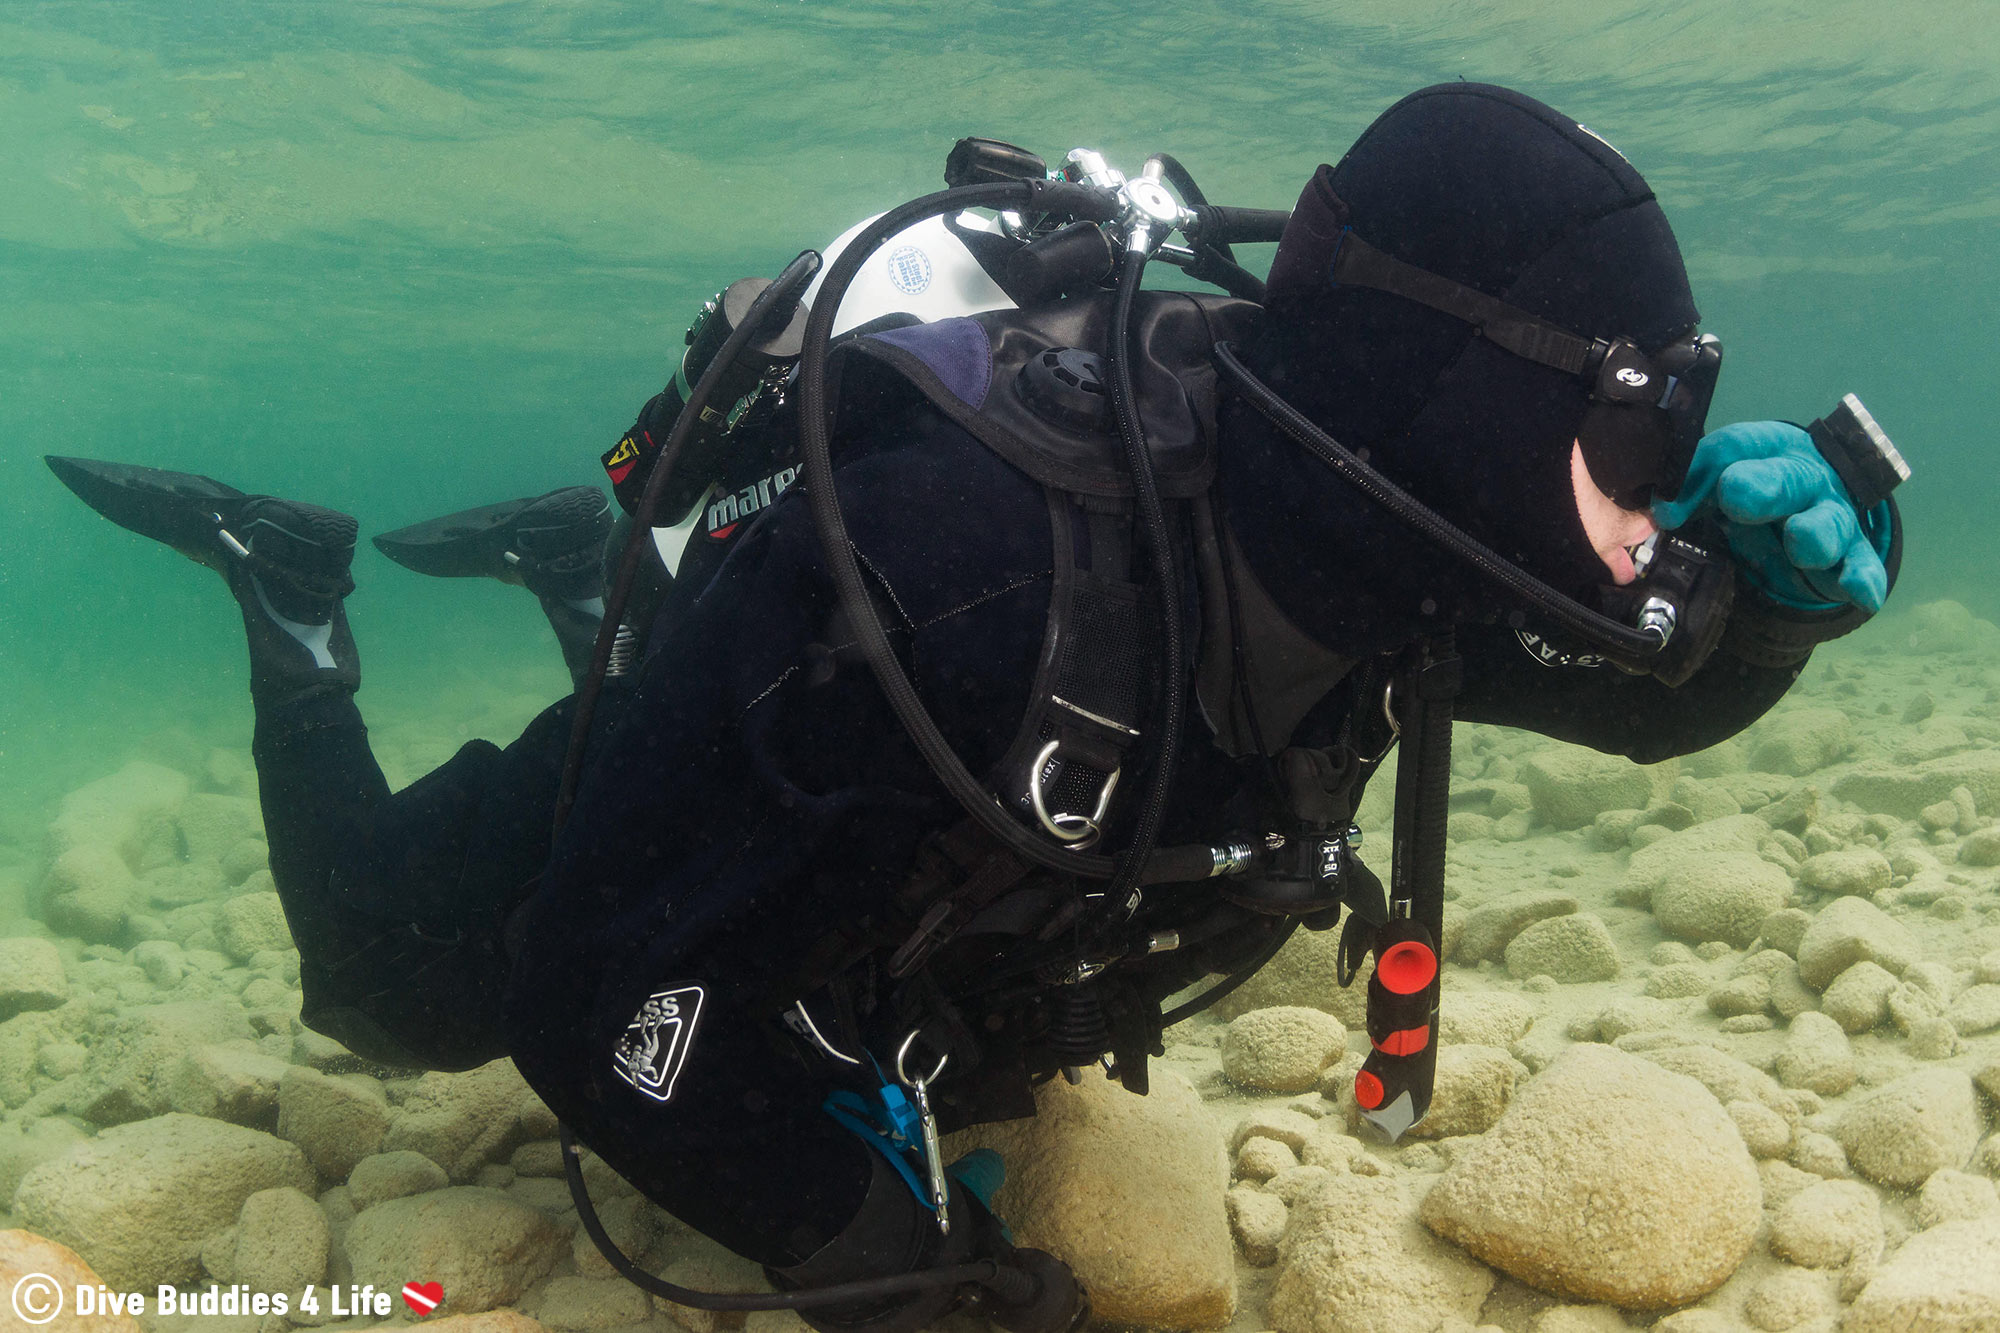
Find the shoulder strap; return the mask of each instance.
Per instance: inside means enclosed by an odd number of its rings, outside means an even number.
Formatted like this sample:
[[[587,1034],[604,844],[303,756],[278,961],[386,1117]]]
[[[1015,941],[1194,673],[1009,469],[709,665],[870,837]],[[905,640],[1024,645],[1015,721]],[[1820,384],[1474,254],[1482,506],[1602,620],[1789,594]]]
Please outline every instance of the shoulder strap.
[[[1007,310],[888,331],[851,340],[836,350],[836,361],[871,366],[905,382],[1002,457],[1043,484],[1074,494],[1125,498],[1133,494],[1120,443],[1111,429],[1108,405],[1095,425],[1072,414],[1060,419],[1039,407],[1023,376],[1037,357],[1066,348],[1096,354],[1107,341],[1111,312],[1110,294],[1098,293],[1022,310]],[[1161,496],[1186,499],[1206,491],[1214,476],[1216,377],[1210,354],[1215,342],[1246,335],[1261,308],[1249,302],[1194,293],[1141,292],[1134,313],[1134,341],[1143,351],[1132,367]]]

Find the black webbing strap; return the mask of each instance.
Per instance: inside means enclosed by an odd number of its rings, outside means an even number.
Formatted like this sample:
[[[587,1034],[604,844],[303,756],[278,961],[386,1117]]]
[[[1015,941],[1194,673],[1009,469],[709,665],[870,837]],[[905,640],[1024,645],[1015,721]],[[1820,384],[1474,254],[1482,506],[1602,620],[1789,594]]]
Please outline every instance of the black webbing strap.
[[[1050,611],[1038,670],[1020,732],[1001,763],[999,785],[1027,818],[1038,819],[1032,795],[1039,790],[1044,808],[1072,832],[1091,827],[1140,739],[1139,725],[1157,672],[1155,638],[1139,585],[1131,582],[1133,539],[1128,503],[1049,492],[1055,570]],[[1086,848],[1098,839],[1094,830],[1078,844]]]
[[[1443,276],[1406,263],[1380,251],[1349,230],[1344,230],[1329,272],[1334,283],[1380,290],[1404,297],[1473,325],[1482,335],[1513,354],[1573,374],[1583,374],[1602,358],[1601,346],[1541,320],[1523,310]]]
[[[1031,869],[969,819],[926,840],[919,850],[915,872],[900,894],[900,905],[909,911],[922,913],[916,925],[891,956],[885,968],[890,977],[901,980],[915,974],[941,946],[950,942],[978,913],[1025,878]]]

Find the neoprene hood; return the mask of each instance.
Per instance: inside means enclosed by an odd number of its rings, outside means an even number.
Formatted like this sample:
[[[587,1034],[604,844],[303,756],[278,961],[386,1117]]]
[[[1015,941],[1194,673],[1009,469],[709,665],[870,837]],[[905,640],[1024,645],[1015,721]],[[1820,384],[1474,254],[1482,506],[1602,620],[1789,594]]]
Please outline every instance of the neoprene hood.
[[[1287,401],[1441,515],[1556,587],[1580,592],[1606,580],[1575,511],[1569,457],[1592,401],[1589,382],[1501,349],[1464,321],[1394,293],[1333,282],[1329,269],[1345,227],[1387,255],[1469,287],[1587,339],[1627,339],[1649,353],[1690,335],[1698,321],[1679,247],[1648,185],[1626,160],[1598,135],[1530,97],[1491,85],[1453,82],[1412,93],[1376,119],[1336,166],[1322,166],[1304,189],[1270,272],[1265,320],[1245,359]],[[1322,471],[1313,489],[1342,486]]]

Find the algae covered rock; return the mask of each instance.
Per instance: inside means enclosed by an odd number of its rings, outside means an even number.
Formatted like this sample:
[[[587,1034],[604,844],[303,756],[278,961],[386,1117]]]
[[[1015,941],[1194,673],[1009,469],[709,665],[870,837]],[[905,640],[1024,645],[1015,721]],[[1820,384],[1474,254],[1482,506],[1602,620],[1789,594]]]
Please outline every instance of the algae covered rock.
[[[300,1146],[321,1174],[336,1180],[344,1179],[359,1161],[375,1153],[382,1142],[390,1121],[390,1111],[381,1082],[365,1075],[331,1075],[299,1065],[286,1070],[280,1086],[278,1134]]]
[[[359,1160],[348,1174],[347,1183],[350,1198],[356,1211],[363,1211],[377,1203],[443,1188],[449,1183],[449,1177],[441,1167],[420,1154],[408,1150],[370,1155]]]
[[[1663,931],[1695,942],[1721,940],[1741,947],[1750,944],[1766,919],[1785,905],[1791,894],[1791,878],[1779,867],[1755,855],[1741,851],[1685,856],[1660,873],[1651,891],[1652,910]]]
[[[240,1039],[197,1046],[183,1055],[166,1076],[165,1088],[171,1109],[266,1129],[276,1123],[281,1082],[291,1065],[248,1039]]]
[[[1773,1332],[1811,1326],[1816,1321],[1828,1320],[1836,1311],[1834,1294],[1825,1278],[1800,1268],[1783,1268],[1757,1282],[1745,1304],[1745,1315],[1756,1328]]]
[[[1475,906],[1468,912],[1455,955],[1460,962],[1473,963],[1486,960],[1499,961],[1504,955],[1505,949],[1520,932],[1536,922],[1577,912],[1580,905],[1575,897],[1561,892],[1536,890],[1506,894]]]
[[[53,930],[90,942],[107,943],[121,939],[133,906],[136,882],[120,853],[108,847],[86,844],[69,848],[55,858],[41,884],[42,915]]]
[[[1757,1168],[1720,1103],[1698,1083],[1606,1046],[1579,1045],[1566,1052],[1526,1086],[1489,1134],[1460,1151],[1423,1203],[1421,1217],[1435,1231],[1518,1280],[1564,1296],[1640,1309],[1689,1303],[1723,1283],[1750,1250],[1762,1214]]]
[[[1851,847],[1823,852],[1811,857],[1800,867],[1799,878],[1807,886],[1827,894],[1869,896],[1890,886],[1893,874],[1890,864],[1880,852],[1864,847]]]
[[[1965,1333],[2000,1328],[2000,1213],[1943,1224],[1912,1237],[1873,1276],[1848,1310],[1842,1333]]]
[[[1348,1029],[1359,1029],[1365,1024],[1366,980],[1372,973],[1372,953],[1348,988],[1339,985],[1337,958],[1340,931],[1297,930],[1273,958],[1237,990],[1219,1000],[1212,1012],[1228,1021],[1256,1009],[1285,1006],[1313,1007],[1337,1017]]]
[[[1149,1095],[1138,1098],[1091,1069],[1076,1086],[1055,1078],[1036,1089],[1037,1115],[1029,1120],[981,1126],[952,1137],[948,1157],[981,1145],[999,1150],[1009,1167],[994,1208],[1011,1226],[1016,1243],[1063,1256],[1089,1291],[1098,1320],[1157,1328],[1214,1328],[1228,1323],[1236,1306],[1235,1264],[1225,1201],[1229,1171],[1222,1137],[1193,1087],[1171,1071],[1155,1071]]]
[[[259,1131],[204,1118],[175,1113],[110,1129],[27,1172],[14,1196],[14,1214],[20,1224],[83,1253],[113,1289],[144,1289],[194,1278],[203,1240],[235,1221],[246,1198],[261,1190],[283,1187],[312,1189],[313,1175],[298,1148]]]
[[[1557,829],[1575,829],[1591,824],[1602,811],[1645,807],[1652,801],[1654,777],[1645,769],[1620,756],[1608,755],[1578,747],[1562,746],[1538,750],[1522,763],[1519,776],[1530,792],[1538,820]]]
[[[1760,721],[1755,728],[1756,744],[1749,759],[1753,769],[1796,777],[1807,775],[1840,759],[1852,747],[1852,725],[1847,715],[1838,708],[1789,708]]]
[[[1796,1264],[1814,1268],[1840,1268],[1856,1260],[1871,1262],[1882,1252],[1884,1233],[1879,1202],[1873,1189],[1852,1180],[1824,1180],[1799,1191],[1781,1205],[1772,1217],[1770,1243],[1774,1253]]]
[[[1820,910],[1800,941],[1797,958],[1802,979],[1815,989],[1824,988],[1855,962],[1870,961],[1899,976],[1918,956],[1918,948],[1908,929],[1866,899],[1842,896]]]
[[[1284,1201],[1274,1194],[1247,1187],[1230,1189],[1225,1199],[1232,1233],[1245,1260],[1255,1267],[1267,1267],[1276,1261],[1279,1246],[1288,1223],[1289,1211]]]
[[[514,1302],[531,1285],[549,1272],[567,1251],[566,1237],[547,1217],[490,1189],[454,1187],[377,1204],[355,1218],[344,1238],[355,1281],[395,1291],[415,1272],[442,1285],[445,1293],[444,1313],[471,1313]]]
[[[260,1191],[246,1198],[235,1229],[236,1241],[231,1263],[232,1279],[262,1291],[300,1292],[307,1286],[318,1284],[326,1277],[331,1235],[326,1215],[312,1198],[295,1188],[284,1187]]]
[[[1833,782],[1833,794],[1865,810],[1904,819],[1918,819],[1926,807],[1951,798],[1954,789],[1965,787],[1981,812],[2000,810],[2000,749],[1969,750],[1911,765],[1863,764]]]
[[[132,864],[140,864],[149,846],[178,844],[179,834],[172,821],[188,794],[190,783],[184,774],[157,764],[135,760],[114,773],[66,794],[48,831],[53,849],[60,853],[79,846],[108,849]]]
[[[1468,992],[1460,988],[1446,987],[1440,1006],[1440,1043],[1481,1045],[1505,1048],[1525,1034],[1535,1022],[1539,1009],[1535,1002],[1527,997],[1503,991]]]
[[[225,901],[217,911],[216,934],[225,951],[238,962],[247,961],[258,952],[290,950],[294,947],[279,896],[274,892],[251,892],[237,895]]]
[[[1852,1087],[1857,1075],[1853,1052],[1846,1033],[1837,1021],[1823,1013],[1810,1012],[1797,1015],[1793,1020],[1785,1043],[1776,1060],[1776,1073],[1781,1083],[1788,1087],[1806,1089],[1825,1096],[1838,1096]]]
[[[485,1164],[504,1161],[521,1143],[554,1133],[549,1110],[531,1090],[510,1060],[502,1059],[463,1073],[426,1072],[413,1084],[392,1116],[379,1145],[381,1151],[417,1151],[444,1168],[456,1184],[468,1181]]]
[[[1525,927],[1505,948],[1505,958],[1509,974],[1521,978],[1547,974],[1559,982],[1570,983],[1610,980],[1619,975],[1622,966],[1616,946],[1602,920],[1593,914],[1574,914],[1543,919]]]
[[[1950,1222],[1980,1217],[2000,1210],[2000,1193],[1993,1180],[1950,1169],[1939,1169],[1924,1182],[1911,1213],[1921,1227],[1928,1228]]]
[[[1863,960],[1846,967],[1826,987],[1820,1002],[1821,1011],[1849,1034],[1858,1034],[1872,1030],[1887,1019],[1889,997],[1899,986],[1894,974],[1873,961]]]
[[[1896,1187],[1916,1187],[1938,1169],[1964,1167],[1980,1137],[1982,1124],[1972,1080],[1965,1072],[1951,1068],[1922,1068],[1872,1091],[1850,1106],[1837,1122],[1836,1135],[1857,1171],[1879,1183]]]
[[[1279,1275],[1266,1310],[1270,1325],[1281,1333],[1380,1333],[1385,1330],[1428,1329],[1472,1323],[1495,1283],[1494,1274],[1423,1230],[1399,1187],[1391,1179],[1334,1172],[1296,1202],[1279,1251]]]
[[[1295,1093],[1309,1091],[1317,1085],[1322,1069],[1338,1060],[1344,1050],[1346,1031],[1338,1019],[1317,1009],[1288,1006],[1253,1010],[1233,1020],[1224,1032],[1220,1052],[1222,1071],[1233,1083],[1263,1091]]]
[[[195,1050],[216,1043],[250,1039],[253,1034],[241,1011],[234,1002],[220,998],[139,1006],[110,1021],[92,1046],[82,1088],[71,1103],[90,1122],[104,1126],[147,1118],[172,1109],[177,1076],[183,1060]]]
[[[1526,1070],[1504,1050],[1488,1046],[1460,1045],[1439,1048],[1432,1102],[1423,1120],[1408,1132],[1415,1138],[1440,1138],[1483,1133],[1490,1129],[1506,1108],[1519,1081],[1526,1076]]]
[[[36,937],[0,938],[0,1022],[20,1013],[57,1008],[68,1000],[70,993],[60,954],[51,941]]]

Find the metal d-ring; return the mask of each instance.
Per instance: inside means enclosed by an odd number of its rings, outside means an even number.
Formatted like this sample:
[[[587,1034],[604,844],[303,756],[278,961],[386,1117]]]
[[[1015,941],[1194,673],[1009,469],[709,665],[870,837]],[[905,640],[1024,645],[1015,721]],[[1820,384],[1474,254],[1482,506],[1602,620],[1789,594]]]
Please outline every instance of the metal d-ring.
[[[1365,761],[1369,763],[1378,763],[1385,759],[1389,752],[1399,741],[1401,733],[1400,722],[1396,715],[1393,702],[1394,681],[1384,684],[1382,695],[1382,712],[1391,734],[1379,752]]]
[[[1071,812],[1049,813],[1043,791],[1043,777],[1049,762],[1060,746],[1060,738],[1048,742],[1037,755],[1031,767],[1029,783],[1029,793],[1035,814],[1046,831],[1075,850],[1082,850],[1092,845],[1101,834],[1103,821],[1122,772],[1122,766],[1113,769],[1105,779],[1092,814],[1085,816]]]
[[[906,1062],[909,1053],[922,1032],[922,1028],[913,1028],[902,1041],[895,1055],[895,1071],[899,1082],[908,1087],[927,1087],[939,1078],[947,1065],[950,1057],[949,1050],[941,1053],[932,1071],[922,1078],[912,1078],[907,1071]]]

